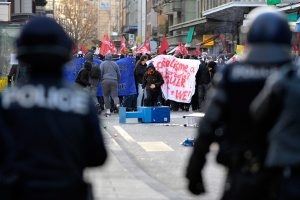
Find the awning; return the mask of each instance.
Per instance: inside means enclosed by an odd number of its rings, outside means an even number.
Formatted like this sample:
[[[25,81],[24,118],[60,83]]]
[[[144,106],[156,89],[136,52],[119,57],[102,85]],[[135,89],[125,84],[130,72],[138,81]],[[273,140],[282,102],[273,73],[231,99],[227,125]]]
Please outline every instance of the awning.
[[[244,18],[244,14],[248,13],[249,12],[249,8],[254,8],[262,6],[266,6],[266,2],[244,2],[232,1],[234,2],[227,3],[217,7],[204,11],[203,14],[204,17],[221,21],[234,22],[238,22],[243,20]]]

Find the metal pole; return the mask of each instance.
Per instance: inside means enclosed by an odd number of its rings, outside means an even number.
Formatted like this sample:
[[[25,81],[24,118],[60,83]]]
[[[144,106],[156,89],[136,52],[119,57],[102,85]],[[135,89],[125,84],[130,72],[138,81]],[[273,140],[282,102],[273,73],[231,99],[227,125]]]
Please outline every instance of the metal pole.
[[[137,9],[138,13],[138,36],[141,37],[142,37],[142,0],[139,0],[138,3],[138,11]],[[142,41],[143,43],[143,40]]]
[[[142,1],[142,6],[141,11],[142,17],[142,21],[141,25],[143,26],[141,26],[142,32],[142,36],[141,34],[143,43],[146,39],[146,1]]]

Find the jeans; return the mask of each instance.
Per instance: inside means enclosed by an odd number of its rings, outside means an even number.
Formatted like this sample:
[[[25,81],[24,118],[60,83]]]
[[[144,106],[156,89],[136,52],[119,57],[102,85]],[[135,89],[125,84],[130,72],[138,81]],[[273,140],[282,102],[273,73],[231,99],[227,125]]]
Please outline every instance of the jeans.
[[[137,105],[138,107],[143,105],[142,101],[143,99],[143,95],[142,84],[138,84],[138,92],[137,101]]]
[[[106,110],[111,108],[111,105],[110,96],[113,100],[115,105],[119,104],[118,89],[118,81],[116,80],[111,80],[107,79],[109,80],[104,80],[101,82],[103,93],[104,102]]]

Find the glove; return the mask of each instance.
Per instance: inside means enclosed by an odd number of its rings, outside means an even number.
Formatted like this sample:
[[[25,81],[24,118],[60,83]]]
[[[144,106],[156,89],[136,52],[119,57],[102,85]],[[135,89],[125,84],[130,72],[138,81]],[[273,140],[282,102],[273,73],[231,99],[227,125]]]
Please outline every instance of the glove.
[[[200,178],[202,179],[196,180],[189,180],[188,188],[190,192],[196,195],[201,195],[199,194],[205,193],[205,189],[203,184],[202,177]]]

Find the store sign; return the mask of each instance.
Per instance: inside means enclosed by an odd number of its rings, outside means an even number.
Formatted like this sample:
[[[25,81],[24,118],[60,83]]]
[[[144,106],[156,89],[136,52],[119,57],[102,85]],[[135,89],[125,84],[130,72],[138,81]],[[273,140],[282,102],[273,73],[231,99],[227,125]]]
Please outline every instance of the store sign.
[[[213,38],[213,35],[203,35],[203,45],[208,46],[213,46],[214,44],[214,40],[210,38]]]

